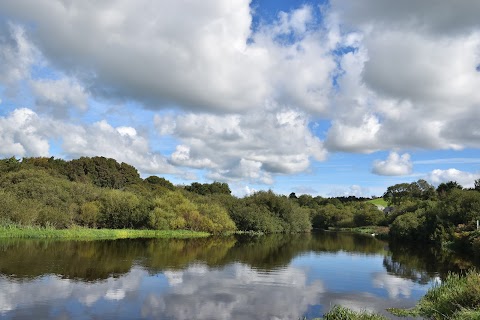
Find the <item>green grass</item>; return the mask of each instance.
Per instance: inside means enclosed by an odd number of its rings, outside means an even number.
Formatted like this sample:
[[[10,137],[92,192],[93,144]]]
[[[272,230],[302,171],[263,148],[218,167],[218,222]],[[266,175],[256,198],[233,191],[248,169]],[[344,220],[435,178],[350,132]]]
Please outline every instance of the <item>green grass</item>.
[[[414,308],[405,310],[403,309],[389,309],[392,314],[400,316],[420,316],[429,319],[450,319],[454,320],[475,319],[480,319],[480,273],[474,270],[470,270],[463,276],[456,274],[449,274],[443,283],[430,289],[422,299],[417,304]]]
[[[334,306],[329,312],[324,315],[321,319],[326,320],[387,320],[387,318],[381,315],[370,313],[365,311],[357,312],[341,306]]]
[[[376,198],[378,199],[374,199],[366,201],[366,202],[385,207],[389,206],[388,205],[388,203],[382,198]]]
[[[465,320],[480,319],[480,272],[473,270],[469,270],[465,275],[449,274],[443,283],[437,285],[430,289],[420,300],[414,308],[408,309],[399,309],[393,308],[388,310],[391,314],[401,317],[421,317],[425,319],[440,320]],[[384,320],[388,318],[381,315],[364,311],[362,312],[356,312],[341,306],[335,306],[321,318],[315,320]]]
[[[209,233],[184,230],[143,230],[121,229],[94,229],[77,227],[66,229],[57,229],[46,227],[29,227],[7,226],[0,226],[0,238],[20,238],[43,239],[86,239],[90,240],[99,239],[116,239],[139,238],[189,238],[206,237],[210,235]]]

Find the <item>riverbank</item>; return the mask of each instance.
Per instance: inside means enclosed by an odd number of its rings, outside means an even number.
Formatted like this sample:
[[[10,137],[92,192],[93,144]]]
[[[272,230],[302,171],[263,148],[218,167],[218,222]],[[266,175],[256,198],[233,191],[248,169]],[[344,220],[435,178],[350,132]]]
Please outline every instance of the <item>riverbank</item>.
[[[385,226],[364,226],[364,227],[342,228],[330,228],[327,230],[331,231],[350,232],[368,235],[374,236],[380,239],[388,239],[389,233],[389,228]]]
[[[1,226],[0,229],[0,238],[19,238],[42,239],[92,240],[115,239],[153,238],[174,238],[178,239],[206,237],[210,236],[210,233],[185,230],[144,230],[122,229],[96,229],[76,227],[65,229],[60,229],[36,227]]]
[[[414,308],[410,309],[388,309],[388,311],[394,315],[402,317],[420,317],[428,319],[446,319],[457,320],[480,319],[480,272],[473,270],[469,270],[465,275],[451,274],[446,278],[444,282],[430,289],[420,300]],[[344,307],[336,306],[330,311],[318,320],[385,320],[389,319],[379,314],[364,312],[356,312]]]

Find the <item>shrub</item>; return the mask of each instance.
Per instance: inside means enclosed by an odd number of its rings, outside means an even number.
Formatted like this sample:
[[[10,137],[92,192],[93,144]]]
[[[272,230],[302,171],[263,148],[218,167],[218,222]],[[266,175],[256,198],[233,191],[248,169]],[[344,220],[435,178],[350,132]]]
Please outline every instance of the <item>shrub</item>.
[[[96,228],[97,227],[97,223],[100,217],[100,203],[96,201],[92,201],[94,202],[86,202],[81,205],[79,211],[79,219],[81,224],[85,226]]]
[[[101,205],[99,222],[102,227],[111,228],[138,228],[146,225],[148,220],[148,212],[147,201],[130,192],[117,190],[105,190],[102,194],[100,200]]]
[[[390,235],[394,238],[398,239],[417,240],[421,237],[421,229],[425,221],[425,216],[415,213],[407,213],[397,217],[390,227]]]

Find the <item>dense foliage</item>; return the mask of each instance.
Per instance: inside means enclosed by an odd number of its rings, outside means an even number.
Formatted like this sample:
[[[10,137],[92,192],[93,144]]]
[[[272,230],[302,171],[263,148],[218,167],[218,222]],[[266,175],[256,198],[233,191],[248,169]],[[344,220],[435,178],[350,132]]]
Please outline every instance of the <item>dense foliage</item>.
[[[455,249],[480,256],[480,233],[477,229],[476,221],[480,219],[480,194],[479,189],[464,189],[455,182],[447,182],[439,185],[434,194],[430,193],[433,187],[428,188],[428,196],[423,193],[403,193],[400,199],[390,196],[387,190],[386,197],[390,199],[390,203],[395,205],[393,210],[387,217],[390,227],[390,235],[392,239],[414,243],[430,243],[441,246],[448,245],[455,247]],[[398,184],[392,189],[399,190]]]
[[[235,230],[236,228],[227,211],[217,203],[203,202],[192,202],[185,196],[183,188],[176,188],[166,179],[154,176],[142,179],[135,168],[125,163],[118,164],[115,160],[101,157],[88,158],[84,157],[77,160],[65,161],[52,158],[24,158],[21,162],[13,158],[0,160],[0,220],[2,224],[14,224],[22,226],[49,226],[57,228],[67,228],[75,225],[96,228],[104,228],[121,229],[126,228],[167,230],[184,229],[216,233]]]
[[[217,182],[203,184],[195,182],[187,186],[175,186],[165,178],[152,176],[142,179],[133,166],[103,157],[85,157],[69,161],[52,158],[25,158],[20,161],[12,157],[0,161],[0,225],[12,224],[22,226],[48,226],[56,228],[68,228],[74,226],[120,229],[125,228],[167,230],[183,229],[219,233],[237,230],[269,233],[286,232],[306,232],[312,229],[347,228],[369,226],[390,226],[390,239],[411,242],[428,242],[440,245],[451,244],[462,250],[480,255],[480,233],[476,230],[476,220],[480,218],[480,180],[475,181],[475,188],[467,190],[454,181],[440,184],[436,189],[423,180],[389,186],[382,199],[390,206],[385,213],[375,205],[362,198],[348,197],[329,198],[291,193],[288,197],[268,191],[260,191],[240,199],[231,195],[229,184]]]
[[[83,158],[67,161],[51,158],[25,158],[20,161],[14,158],[0,160],[0,225],[35,226],[47,226],[61,229],[77,226],[118,229],[128,228],[139,229],[172,230],[182,229],[215,233],[231,232],[238,229],[260,231],[267,233],[280,232],[304,232],[311,230],[310,211],[285,197],[271,192],[260,192],[241,200],[233,196],[227,183],[216,182],[209,184],[193,183],[189,186],[175,186],[163,177],[151,176],[142,180],[136,169],[130,165],[102,157]]]

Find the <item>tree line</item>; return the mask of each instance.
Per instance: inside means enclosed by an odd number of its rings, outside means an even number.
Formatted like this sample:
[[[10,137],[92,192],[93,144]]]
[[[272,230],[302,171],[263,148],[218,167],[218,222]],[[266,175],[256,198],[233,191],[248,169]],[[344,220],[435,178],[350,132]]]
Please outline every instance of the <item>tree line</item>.
[[[127,228],[167,230],[184,229],[217,233],[239,230],[268,233],[289,232],[308,232],[313,228],[346,227],[379,224],[383,222],[384,215],[373,206],[353,197],[326,198],[303,195],[296,197],[293,193],[289,197],[268,191],[260,191],[243,198],[233,196],[228,184],[219,182],[203,183],[194,182],[186,186],[175,186],[165,178],[152,176],[142,179],[134,166],[104,157],[84,157],[68,161],[61,159],[37,157],[18,159],[14,157],[0,160],[0,224],[5,225],[12,224],[22,226],[48,226],[56,228],[68,228],[74,226],[97,228]]]
[[[126,228],[167,230],[184,229],[217,233],[236,231],[256,231],[265,233],[294,232],[307,232],[312,229],[345,228],[367,226],[385,226],[390,228],[389,234],[392,239],[413,242],[427,242],[439,245],[451,244],[480,253],[480,237],[476,227],[476,220],[480,218],[480,179],[475,181],[475,188],[465,189],[454,181],[443,183],[435,188],[424,180],[398,184],[388,187],[382,198],[392,207],[386,214],[364,198],[348,197],[329,198],[291,193],[289,196],[279,195],[271,191],[260,191],[242,198],[234,197],[227,183],[216,182],[203,184],[196,182],[186,186],[175,186],[165,178],[152,176],[142,179],[134,166],[104,157],[84,157],[68,161],[60,159],[40,157],[17,159],[13,157],[0,160],[0,225],[12,224],[22,226],[48,226],[58,228],[77,226],[96,228]]]

